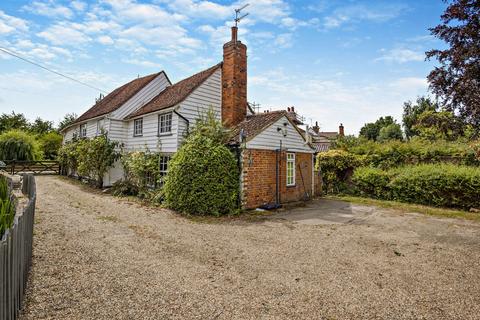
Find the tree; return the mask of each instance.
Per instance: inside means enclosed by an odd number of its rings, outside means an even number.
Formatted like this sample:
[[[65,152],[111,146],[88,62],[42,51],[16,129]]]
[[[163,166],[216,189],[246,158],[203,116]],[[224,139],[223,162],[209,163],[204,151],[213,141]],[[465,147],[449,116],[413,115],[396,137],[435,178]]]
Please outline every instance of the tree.
[[[419,135],[419,132],[412,127],[416,124],[418,119],[419,115],[426,111],[437,111],[439,108],[438,104],[434,102],[428,97],[418,97],[415,103],[411,101],[404,102],[403,112],[403,116],[402,121],[406,138],[409,139],[414,136]]]
[[[396,123],[396,121],[391,116],[388,116],[384,117],[380,117],[376,122],[372,123],[368,123],[363,126],[360,131],[360,136],[366,138],[370,140],[376,141],[379,135],[382,128]]]
[[[58,130],[60,131],[65,128],[67,127],[74,122],[75,122],[78,117],[77,114],[73,113],[69,113],[64,116],[64,117],[59,123]]]
[[[39,117],[37,117],[34,122],[29,125],[29,131],[35,134],[43,135],[44,134],[54,131],[53,125],[53,121],[43,120]]]
[[[45,159],[55,160],[57,158],[59,149],[61,148],[63,139],[62,135],[54,131],[53,131],[40,136],[39,139],[40,144]]]
[[[28,161],[40,159],[42,156],[39,144],[34,137],[23,131],[17,130],[12,130],[5,132],[0,135],[0,160],[24,160]]]
[[[15,129],[18,130],[27,130],[29,126],[28,120],[26,119],[24,115],[20,113],[16,114],[13,110],[11,114],[9,114],[3,113],[0,117],[0,134],[7,131]]]
[[[433,69],[428,76],[430,88],[437,97],[442,100],[442,104],[450,111],[458,111],[463,118],[478,129],[480,125],[480,21],[480,4],[478,0],[454,0],[447,8],[441,17],[442,23],[430,29],[431,33],[448,44],[448,48],[444,50],[433,49],[426,53],[428,59],[435,58],[441,64]]]
[[[395,123],[388,125],[381,128],[377,139],[379,142],[383,142],[391,140],[402,140],[403,138],[402,130],[400,125],[396,123]]]
[[[464,130],[466,127],[462,120],[449,111],[441,111],[439,112],[428,110],[419,115],[416,123],[412,128],[418,132],[419,132],[419,136],[432,140],[436,140],[440,139],[452,141],[456,140],[460,137],[464,136]]]

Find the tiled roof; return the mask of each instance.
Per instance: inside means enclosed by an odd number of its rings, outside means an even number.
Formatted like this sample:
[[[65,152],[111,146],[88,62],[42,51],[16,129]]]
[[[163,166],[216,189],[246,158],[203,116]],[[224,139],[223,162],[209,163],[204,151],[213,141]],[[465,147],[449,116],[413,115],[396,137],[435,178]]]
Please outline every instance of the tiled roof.
[[[338,132],[320,132],[319,131],[318,136],[321,136],[332,139],[337,138],[338,134]]]
[[[219,68],[221,67],[222,63],[200,72],[173,85],[168,87],[149,102],[132,114],[127,118],[131,118],[152,112],[168,108],[181,102]]]
[[[76,123],[106,114],[116,110],[126,102],[161,73],[161,72],[152,74],[133,80],[126,84],[116,89],[99,101],[93,106],[78,118],[75,122]]]
[[[318,143],[314,142],[312,145],[315,149],[316,152],[324,152],[329,150],[330,148],[330,144],[329,142],[325,143],[326,142]]]
[[[244,137],[248,140],[252,138],[261,132],[269,126],[277,121],[284,116],[287,116],[287,112],[283,110],[279,111],[274,111],[256,114],[247,116],[247,118],[232,129],[232,137],[231,142],[239,142],[239,135],[242,129]]]

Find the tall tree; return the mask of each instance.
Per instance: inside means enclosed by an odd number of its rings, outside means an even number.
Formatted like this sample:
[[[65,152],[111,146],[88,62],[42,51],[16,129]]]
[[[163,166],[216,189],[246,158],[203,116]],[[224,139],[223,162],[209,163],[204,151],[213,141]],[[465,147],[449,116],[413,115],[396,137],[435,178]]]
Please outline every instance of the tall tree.
[[[54,131],[53,125],[53,121],[43,120],[39,117],[37,117],[34,122],[30,124],[29,131],[33,133],[41,135]]]
[[[428,97],[418,97],[416,102],[408,101],[404,103],[403,112],[403,116],[402,121],[405,133],[406,138],[409,139],[415,135],[419,135],[419,131],[412,127],[416,124],[419,115],[426,111],[436,111],[439,109],[438,104],[434,102]]]
[[[465,120],[474,125],[480,126],[480,4],[480,0],[454,0],[449,5],[441,17],[442,23],[430,29],[431,33],[448,44],[448,48],[444,50],[433,49],[427,52],[427,59],[436,58],[440,65],[430,72],[428,79],[432,92],[440,98],[447,109],[451,111],[458,111]]]
[[[23,114],[19,113],[18,114],[13,111],[11,112],[13,113],[9,114],[3,113],[0,117],[0,133],[8,131],[14,129],[20,130],[24,130],[28,129],[29,125],[28,121]]]
[[[396,121],[391,116],[387,116],[385,117],[381,117],[373,123],[368,123],[363,126],[360,131],[360,136],[366,138],[370,140],[377,140],[380,133],[380,130],[384,127],[386,127],[393,124],[396,124]]]
[[[77,118],[78,117],[77,114],[73,113],[67,113],[61,121],[60,121],[58,129],[59,131],[65,128],[75,121]]]

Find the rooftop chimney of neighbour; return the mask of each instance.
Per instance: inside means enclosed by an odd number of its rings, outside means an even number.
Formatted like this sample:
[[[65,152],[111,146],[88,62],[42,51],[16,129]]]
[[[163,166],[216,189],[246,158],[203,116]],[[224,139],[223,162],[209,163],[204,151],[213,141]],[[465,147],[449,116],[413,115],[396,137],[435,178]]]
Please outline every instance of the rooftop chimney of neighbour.
[[[342,123],[341,123],[339,127],[339,136],[343,137],[344,135],[344,127]]]
[[[312,127],[314,128],[312,128],[315,133],[318,134],[319,134],[320,127],[318,125],[318,121],[316,121],[315,124],[316,125]]]

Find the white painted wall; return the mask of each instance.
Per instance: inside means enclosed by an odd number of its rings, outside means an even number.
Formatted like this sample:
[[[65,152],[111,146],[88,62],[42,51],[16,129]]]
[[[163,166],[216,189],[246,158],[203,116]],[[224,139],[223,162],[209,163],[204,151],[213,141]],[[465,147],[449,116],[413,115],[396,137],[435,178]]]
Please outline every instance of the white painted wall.
[[[165,89],[165,88],[171,84],[163,71],[154,79],[144,87],[136,94],[132,97],[119,108],[111,113],[110,117],[114,119],[123,119],[129,115],[133,112],[137,110],[147,103]]]
[[[267,128],[262,132],[247,142],[246,147],[249,148],[254,149],[275,150],[280,148],[280,141],[282,141],[282,149],[286,148],[288,151],[299,152],[314,153],[314,150],[304,143],[305,141],[302,136],[294,127],[290,121],[285,116]],[[285,128],[283,123],[287,123],[287,134],[285,138],[282,132],[277,130],[277,128]]]

